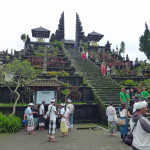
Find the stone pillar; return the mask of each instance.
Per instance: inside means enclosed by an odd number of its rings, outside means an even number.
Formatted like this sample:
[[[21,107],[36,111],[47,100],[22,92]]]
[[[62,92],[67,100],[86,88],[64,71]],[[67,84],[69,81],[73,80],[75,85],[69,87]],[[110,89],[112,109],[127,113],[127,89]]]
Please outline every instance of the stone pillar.
[[[43,67],[43,74],[46,74],[47,70],[47,50],[46,46],[44,50],[44,54]]]

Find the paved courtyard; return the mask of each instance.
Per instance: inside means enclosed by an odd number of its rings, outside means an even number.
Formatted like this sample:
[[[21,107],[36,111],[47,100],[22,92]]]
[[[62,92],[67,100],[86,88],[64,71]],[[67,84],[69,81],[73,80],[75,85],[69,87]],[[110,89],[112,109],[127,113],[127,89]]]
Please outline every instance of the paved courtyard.
[[[131,150],[132,148],[126,145],[122,142],[120,140],[120,135],[118,131],[114,137],[109,136],[109,135],[106,130],[90,130],[86,129],[78,130],[75,128],[79,125],[75,125],[73,131],[69,132],[69,136],[65,137],[66,138],[59,136],[61,135],[58,129],[57,132],[56,137],[58,141],[54,143],[55,142],[49,142],[48,139],[47,130],[43,131],[40,131],[36,130],[36,135],[27,135],[27,134],[23,129],[19,132],[14,134],[0,134],[0,150]]]

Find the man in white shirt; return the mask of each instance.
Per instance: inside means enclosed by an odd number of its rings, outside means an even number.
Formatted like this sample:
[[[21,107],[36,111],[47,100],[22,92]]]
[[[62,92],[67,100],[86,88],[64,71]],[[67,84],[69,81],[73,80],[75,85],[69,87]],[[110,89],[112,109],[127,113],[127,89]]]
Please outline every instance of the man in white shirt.
[[[34,123],[33,114],[35,113],[34,111],[33,113],[31,109],[34,104],[33,103],[29,103],[29,104],[26,110],[27,120],[28,121],[27,130],[28,134],[31,134],[32,131],[32,134],[36,134],[34,132]]]
[[[42,101],[42,104],[40,105],[39,112],[39,130],[44,130],[45,123],[45,119],[44,121],[45,116],[44,109],[45,101]]]
[[[70,124],[69,126],[69,130],[70,132],[73,127],[73,119],[74,109],[74,105],[73,105],[71,100],[69,98],[68,100],[68,105],[66,107],[69,109],[70,113],[69,120]]]
[[[142,102],[135,103],[133,108],[133,112],[135,112],[132,116],[131,121],[130,119],[130,124],[131,130],[131,132],[134,126],[135,126],[134,130],[133,131],[133,139],[132,146],[133,150],[150,150],[150,121],[144,117],[142,116],[146,114],[147,109],[147,105],[146,101],[142,101]]]
[[[54,105],[55,99],[51,99],[51,103],[48,107],[48,114],[50,118],[49,123],[49,129],[48,133],[49,135],[49,139],[48,140],[52,142],[56,142],[55,136],[56,132],[56,113],[57,115],[56,107]]]
[[[62,106],[61,113],[62,118],[61,119],[60,130],[63,136],[67,136],[68,134],[69,119],[70,113],[70,112],[68,108],[67,109],[65,103],[61,103],[61,108]]]

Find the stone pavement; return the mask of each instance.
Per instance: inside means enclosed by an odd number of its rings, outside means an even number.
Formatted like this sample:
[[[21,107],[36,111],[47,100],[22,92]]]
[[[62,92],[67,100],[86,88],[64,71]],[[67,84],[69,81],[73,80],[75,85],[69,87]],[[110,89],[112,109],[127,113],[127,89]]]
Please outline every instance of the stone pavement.
[[[113,137],[109,136],[108,132],[105,130],[92,130],[84,129],[78,130],[76,129],[77,125],[75,125],[73,131],[69,132],[69,136],[65,137],[62,137],[58,129],[57,132],[56,137],[58,141],[54,143],[55,142],[49,142],[48,139],[48,132],[47,130],[43,131],[40,131],[36,130],[36,135],[27,135],[27,134],[23,129],[19,132],[14,134],[0,134],[0,150],[131,150],[132,148],[126,145],[122,142],[120,140],[120,136],[119,132],[116,132],[116,135]]]

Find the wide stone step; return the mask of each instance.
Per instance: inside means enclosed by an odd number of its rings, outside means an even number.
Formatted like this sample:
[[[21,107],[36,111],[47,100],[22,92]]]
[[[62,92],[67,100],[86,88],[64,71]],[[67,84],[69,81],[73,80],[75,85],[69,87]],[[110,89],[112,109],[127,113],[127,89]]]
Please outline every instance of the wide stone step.
[[[103,104],[108,105],[109,105],[109,101],[102,101]],[[117,101],[113,101],[113,104],[119,104],[121,102]]]

